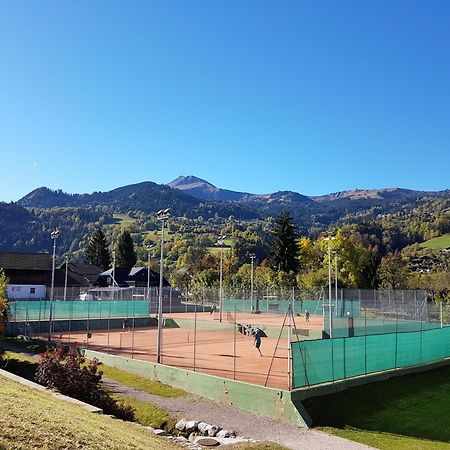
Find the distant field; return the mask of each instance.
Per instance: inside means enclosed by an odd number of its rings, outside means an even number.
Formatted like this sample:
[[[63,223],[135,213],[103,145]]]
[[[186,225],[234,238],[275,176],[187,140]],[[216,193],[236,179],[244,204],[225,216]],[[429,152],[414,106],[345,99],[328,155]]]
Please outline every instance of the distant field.
[[[422,244],[419,245],[424,248],[435,249],[440,249],[449,248],[450,246],[450,233],[446,234],[432,239],[422,243]]]
[[[450,449],[450,383],[450,366],[432,371],[395,378],[390,380],[353,388],[336,394],[308,399],[304,403],[316,426],[326,432],[382,449],[416,450],[435,449]]]
[[[217,256],[220,256],[220,247],[208,247],[207,250],[210,253]],[[223,247],[223,255],[225,255],[231,251],[231,248],[229,247]]]
[[[135,222],[135,219],[131,217],[126,214],[113,214],[113,219],[114,219],[118,222],[116,223],[125,224],[130,224]]]

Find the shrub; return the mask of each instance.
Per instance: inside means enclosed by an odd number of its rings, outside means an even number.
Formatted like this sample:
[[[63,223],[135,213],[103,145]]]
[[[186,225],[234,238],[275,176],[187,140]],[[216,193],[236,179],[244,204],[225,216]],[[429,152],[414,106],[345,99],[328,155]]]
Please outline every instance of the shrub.
[[[119,403],[111,397],[108,393],[101,385],[102,372],[97,369],[101,363],[95,360],[87,365],[84,357],[80,356],[76,347],[72,347],[67,351],[61,345],[54,349],[49,349],[42,354],[36,373],[36,381],[45,386],[56,389],[63,394],[72,397],[103,409],[106,414],[111,414],[124,420],[134,420],[134,410]]]
[[[5,324],[6,322],[8,305],[7,292],[8,279],[3,269],[0,267],[0,338],[3,337],[5,330]]]

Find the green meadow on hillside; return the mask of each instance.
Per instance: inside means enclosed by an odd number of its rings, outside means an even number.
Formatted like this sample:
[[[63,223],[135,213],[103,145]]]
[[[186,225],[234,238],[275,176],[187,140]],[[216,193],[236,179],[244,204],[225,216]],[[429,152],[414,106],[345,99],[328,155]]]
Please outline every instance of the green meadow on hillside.
[[[441,249],[450,248],[450,233],[447,233],[447,234],[437,237],[422,243],[422,244],[419,245],[424,248],[433,249]]]

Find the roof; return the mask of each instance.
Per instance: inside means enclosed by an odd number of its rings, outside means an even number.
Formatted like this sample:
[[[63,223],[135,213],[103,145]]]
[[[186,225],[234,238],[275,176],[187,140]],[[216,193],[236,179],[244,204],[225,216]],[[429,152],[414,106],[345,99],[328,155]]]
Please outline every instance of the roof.
[[[102,271],[102,269],[97,266],[92,264],[73,262],[68,262],[68,271],[72,277],[84,285],[93,284]],[[59,266],[59,269],[65,270],[65,262]]]
[[[38,270],[43,271],[52,270],[52,255],[47,253],[26,253],[0,252],[0,267],[9,270]]]

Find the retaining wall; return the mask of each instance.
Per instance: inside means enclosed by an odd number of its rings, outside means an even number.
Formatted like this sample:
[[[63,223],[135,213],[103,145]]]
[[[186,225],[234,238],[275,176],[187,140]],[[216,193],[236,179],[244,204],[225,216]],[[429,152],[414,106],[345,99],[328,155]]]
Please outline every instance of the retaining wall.
[[[312,424],[311,419],[297,396],[293,399],[290,392],[237,381],[154,363],[107,354],[85,349],[85,356],[90,359],[96,358],[107,365],[130,372],[149,379],[156,380],[206,398],[224,403],[237,408],[257,413],[286,421],[303,427],[307,427]]]

